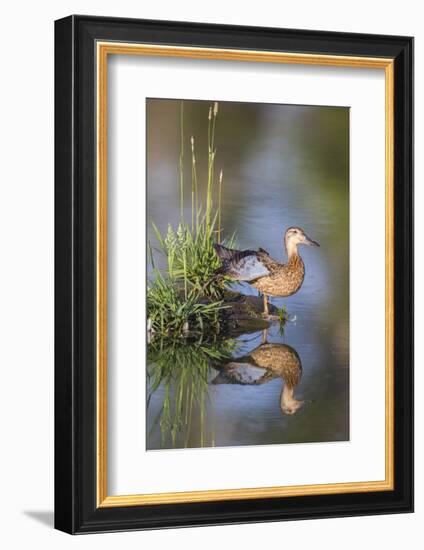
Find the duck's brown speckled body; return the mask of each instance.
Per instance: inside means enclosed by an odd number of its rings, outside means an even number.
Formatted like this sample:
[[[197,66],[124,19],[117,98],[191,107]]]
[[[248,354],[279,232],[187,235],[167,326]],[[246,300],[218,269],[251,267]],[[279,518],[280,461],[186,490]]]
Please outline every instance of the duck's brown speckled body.
[[[271,257],[268,252],[261,248],[257,251],[251,250],[240,251],[227,248],[221,245],[215,245],[215,249],[222,263],[220,272],[232,279],[240,281],[246,281],[264,294],[264,314],[268,316],[268,307],[267,296],[287,297],[297,292],[303,284],[305,273],[305,267],[297,247],[301,244],[312,246],[320,246],[317,242],[309,238],[301,228],[291,227],[286,230],[284,241],[288,258],[286,263],[281,263]]]
[[[268,370],[272,372],[276,375],[283,378],[286,385],[292,388],[296,387],[300,381],[302,373],[302,368],[299,356],[295,349],[285,344],[271,343],[264,343],[251,352],[250,356],[255,365]]]
[[[263,262],[270,272],[267,276],[261,277],[249,283],[262,293],[272,296],[287,297],[297,292],[301,287],[304,280],[305,272],[304,264],[302,258],[297,254],[293,254],[286,264],[278,263],[269,256],[265,257],[265,253],[262,253]]]

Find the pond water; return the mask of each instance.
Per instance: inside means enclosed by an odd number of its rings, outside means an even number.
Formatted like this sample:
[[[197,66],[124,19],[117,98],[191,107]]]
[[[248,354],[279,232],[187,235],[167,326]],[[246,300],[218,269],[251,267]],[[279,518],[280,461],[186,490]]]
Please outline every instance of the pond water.
[[[347,108],[331,107],[247,104],[220,102],[216,130],[216,169],[224,171],[222,199],[222,224],[226,235],[236,232],[239,249],[264,247],[276,260],[284,261],[283,234],[290,225],[301,226],[309,236],[320,243],[320,248],[299,247],[306,269],[305,282],[297,293],[287,298],[271,298],[271,303],[286,307],[290,317],[282,332],[275,323],[266,331],[248,333],[232,338],[224,334],[213,340],[208,336],[171,345],[155,339],[149,344],[147,371],[147,449],[212,447],[349,440],[349,112]],[[154,243],[151,221],[163,230],[179,221],[180,100],[147,100],[147,201],[148,239]],[[185,173],[190,174],[189,153],[190,135],[195,137],[198,173],[203,174],[206,168],[208,102],[184,101]],[[233,285],[242,293],[257,295],[257,291],[246,283]],[[189,191],[183,206],[190,219]],[[266,351],[267,369],[260,358]]]

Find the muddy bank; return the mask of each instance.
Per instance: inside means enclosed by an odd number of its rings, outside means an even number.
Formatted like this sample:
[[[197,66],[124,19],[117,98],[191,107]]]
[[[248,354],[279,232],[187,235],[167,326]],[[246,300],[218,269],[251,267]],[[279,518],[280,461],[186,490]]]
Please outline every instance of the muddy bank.
[[[226,307],[223,311],[223,321],[225,326],[225,330],[228,334],[235,335],[254,332],[268,328],[272,322],[268,319],[264,319],[262,315],[263,309],[263,299],[259,297],[250,295],[248,296],[238,293],[227,291],[224,297],[224,303]],[[269,312],[271,316],[278,317],[278,309],[269,302]]]

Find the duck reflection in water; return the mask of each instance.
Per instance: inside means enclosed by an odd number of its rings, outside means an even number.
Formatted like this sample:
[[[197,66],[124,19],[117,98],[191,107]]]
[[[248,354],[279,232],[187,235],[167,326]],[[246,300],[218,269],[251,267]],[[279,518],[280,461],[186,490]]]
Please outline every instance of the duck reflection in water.
[[[283,385],[280,400],[281,409],[284,414],[293,415],[304,405],[305,401],[296,399],[294,395],[295,389],[301,381],[302,371],[302,366],[300,358],[296,350],[288,345],[280,343],[268,343],[266,331],[264,331],[262,344],[247,355],[233,359],[220,366],[213,366],[220,373],[212,380],[212,384],[262,385],[278,377],[282,377]]]

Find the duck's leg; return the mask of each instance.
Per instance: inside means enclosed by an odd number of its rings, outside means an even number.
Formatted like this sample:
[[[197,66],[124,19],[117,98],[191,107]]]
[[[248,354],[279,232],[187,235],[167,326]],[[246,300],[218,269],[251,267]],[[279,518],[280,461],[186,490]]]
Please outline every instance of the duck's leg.
[[[268,302],[268,298],[266,294],[264,292],[263,296],[264,310],[263,315],[265,316],[269,316]]]
[[[262,318],[263,318],[268,321],[272,322],[280,320],[279,319],[278,315],[273,315],[269,313],[269,297],[267,294],[263,294],[263,309]]]

